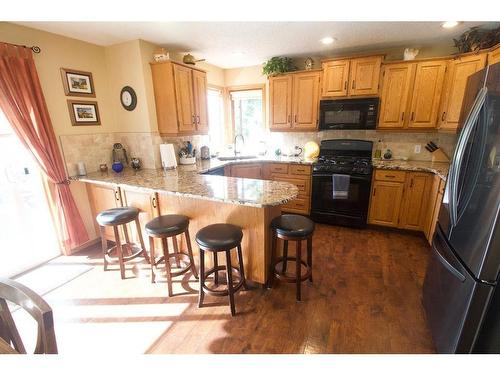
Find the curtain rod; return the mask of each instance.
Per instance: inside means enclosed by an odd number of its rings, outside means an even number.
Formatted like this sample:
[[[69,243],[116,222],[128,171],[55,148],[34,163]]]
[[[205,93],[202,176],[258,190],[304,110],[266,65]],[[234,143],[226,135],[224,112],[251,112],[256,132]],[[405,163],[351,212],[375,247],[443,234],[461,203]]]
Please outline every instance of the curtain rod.
[[[33,53],[37,54],[41,52],[41,48],[38,46],[33,46],[29,47],[25,45],[13,44],[15,43],[2,42],[4,43],[16,46],[23,47],[31,49]]]

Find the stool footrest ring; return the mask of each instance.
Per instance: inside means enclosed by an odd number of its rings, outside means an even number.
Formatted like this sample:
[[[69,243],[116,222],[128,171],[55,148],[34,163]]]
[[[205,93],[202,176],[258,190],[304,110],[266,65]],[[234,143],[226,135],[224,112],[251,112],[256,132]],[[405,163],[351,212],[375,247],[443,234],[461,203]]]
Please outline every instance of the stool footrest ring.
[[[189,255],[183,252],[178,252],[180,253],[172,253],[167,255],[169,256],[167,257],[176,259],[179,258],[185,265],[181,270],[174,272],[170,272],[171,277],[175,277],[184,274],[190,270],[192,265]],[[153,271],[156,274],[164,274],[164,272],[159,272],[159,270],[155,267],[157,266],[163,262],[165,258],[166,257],[162,256],[155,260]]]
[[[275,276],[279,279],[289,283],[296,283],[296,275],[289,276],[282,272],[278,270],[278,266],[282,264],[283,261],[285,261],[285,257],[281,256],[282,257],[278,257],[273,266]],[[300,264],[306,267],[306,273],[300,275],[300,281],[304,281],[308,280],[311,274],[312,270],[305,261],[301,259]],[[296,261],[297,257],[290,257],[290,256],[286,258],[286,261]]]
[[[208,294],[218,296],[227,296],[229,293],[228,289],[220,290],[215,290],[207,286],[203,282],[203,290]],[[239,290],[243,286],[244,280],[241,276],[241,272],[237,267],[231,266],[231,270],[235,272],[239,280],[236,284],[233,282],[233,291],[235,292]],[[206,280],[208,276],[220,271],[227,271],[226,266],[222,265],[210,269],[204,272],[204,279]]]
[[[125,256],[124,254],[123,258],[123,261],[126,262],[135,258],[142,255],[143,250],[136,245],[134,244],[123,244],[122,247],[122,252],[124,248],[128,247],[132,253],[132,254]],[[114,264],[119,263],[119,258],[116,256],[112,256],[111,253],[118,248],[117,247],[116,245],[106,250],[105,255],[106,259],[108,263],[112,263]]]

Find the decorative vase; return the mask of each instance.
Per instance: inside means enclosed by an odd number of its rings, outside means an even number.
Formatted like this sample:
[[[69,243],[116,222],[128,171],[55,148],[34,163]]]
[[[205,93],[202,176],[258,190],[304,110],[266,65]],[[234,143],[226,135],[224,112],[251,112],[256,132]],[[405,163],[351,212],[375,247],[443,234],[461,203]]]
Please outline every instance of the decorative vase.
[[[120,162],[114,162],[112,165],[112,169],[117,173],[119,173],[123,171],[124,167],[122,163]]]
[[[385,153],[383,154],[383,158],[387,160],[391,159],[392,157],[392,153],[390,149],[387,149]]]
[[[108,171],[108,167],[107,164],[103,163],[105,164],[100,164],[99,168],[102,173],[103,171],[103,173]]]
[[[132,158],[131,161],[131,165],[134,170],[139,170],[141,167],[141,162],[139,158]]]

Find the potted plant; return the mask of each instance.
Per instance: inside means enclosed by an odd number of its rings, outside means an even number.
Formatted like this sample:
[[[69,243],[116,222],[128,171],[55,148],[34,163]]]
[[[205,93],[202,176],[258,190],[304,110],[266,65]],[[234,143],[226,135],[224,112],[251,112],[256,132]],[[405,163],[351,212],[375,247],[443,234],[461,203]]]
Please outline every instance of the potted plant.
[[[478,27],[473,27],[463,33],[458,40],[454,38],[455,47],[459,49],[459,53],[463,53],[472,52],[482,49],[489,48],[500,42],[500,27],[493,29],[485,29]]]
[[[273,76],[281,74],[295,70],[296,68],[292,63],[292,59],[288,57],[281,57],[277,56],[273,57],[263,64],[263,71],[262,69],[263,74],[269,76]]]

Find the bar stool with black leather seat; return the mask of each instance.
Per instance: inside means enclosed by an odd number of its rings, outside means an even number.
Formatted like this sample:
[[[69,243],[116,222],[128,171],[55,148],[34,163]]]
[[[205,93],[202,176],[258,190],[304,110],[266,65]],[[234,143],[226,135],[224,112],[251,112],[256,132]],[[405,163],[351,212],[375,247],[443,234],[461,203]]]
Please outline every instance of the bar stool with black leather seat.
[[[125,279],[125,265],[124,263],[142,255],[149,263],[149,258],[145,248],[143,239],[141,233],[141,229],[138,217],[139,215],[139,209],[132,207],[121,207],[117,208],[112,208],[101,212],[97,215],[96,220],[100,226],[100,230],[102,243],[102,248],[104,260],[104,270],[106,271],[109,263],[118,263],[120,267],[121,278]],[[135,221],[137,231],[140,243],[140,247],[130,241],[127,228],[127,224]],[[105,226],[113,226],[115,241],[115,246],[108,249],[104,231]],[[126,244],[122,244],[119,233],[119,226],[122,226]],[[112,257],[111,253],[116,250],[117,255]],[[123,255],[127,251],[129,255]]]
[[[145,226],[145,230],[149,237],[150,251],[151,277],[151,282],[154,283],[157,270],[157,266],[163,262],[165,265],[165,271],[167,280],[168,294],[169,298],[173,295],[172,286],[172,278],[186,273],[187,271],[192,270],[193,275],[198,279],[198,274],[195,265],[192,250],[189,232],[189,217],[182,215],[171,214],[157,217],[150,221]],[[186,242],[187,253],[178,250],[177,235],[184,234]],[[162,239],[163,255],[156,259],[154,238]],[[179,270],[172,273],[172,266],[170,262],[171,257],[175,260],[176,266]],[[174,252],[170,253],[168,245],[168,238],[172,238]],[[181,269],[181,260],[185,264]]]
[[[275,276],[284,281],[296,284],[296,297],[297,301],[301,301],[301,282],[307,280],[312,281],[312,238],[314,230],[314,222],[305,216],[292,214],[284,214],[274,218],[271,222],[271,227],[273,231],[270,268],[268,282],[268,287],[271,287]],[[296,244],[297,252],[295,257],[288,256],[288,242],[293,240]],[[283,256],[276,258],[277,242],[278,237],[284,241],[283,252]],[[295,272],[291,277],[287,272],[287,261],[295,261]],[[302,241],[307,240],[307,263],[302,260]],[[302,266],[305,266],[305,273],[302,272]],[[281,263],[281,271],[277,268]]]
[[[205,293],[218,296],[229,296],[230,309],[232,317],[236,314],[234,299],[234,295],[242,286],[246,291],[247,287],[245,277],[242,254],[241,241],[243,237],[243,233],[240,227],[230,224],[219,223],[206,226],[197,232],[196,237],[196,241],[200,250],[200,275],[199,302],[198,306],[202,308]],[[215,287],[219,287],[219,271],[225,271],[226,274],[227,288],[222,290],[217,290],[206,285],[207,278],[213,274]],[[212,252],[214,267],[205,272],[205,252]],[[232,266],[231,261],[231,250],[237,247],[238,268]],[[225,252],[226,265],[219,265],[217,256],[221,252]],[[233,283],[233,270],[239,278],[236,283]]]

